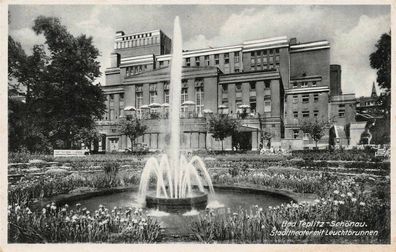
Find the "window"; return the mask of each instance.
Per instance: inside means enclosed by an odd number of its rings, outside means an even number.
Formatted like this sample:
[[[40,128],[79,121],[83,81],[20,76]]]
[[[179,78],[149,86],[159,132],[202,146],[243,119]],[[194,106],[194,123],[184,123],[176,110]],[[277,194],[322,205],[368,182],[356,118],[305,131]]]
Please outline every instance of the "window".
[[[280,62],[280,58],[278,54],[275,58],[275,62],[278,63]]]
[[[339,109],[338,112],[338,116],[341,117],[345,117],[345,109]]]
[[[265,80],[264,82],[266,90],[267,89],[271,88],[270,87],[270,81],[269,80]]]
[[[312,86],[316,86],[316,81],[312,81]]]
[[[228,85],[227,84],[223,84],[222,87],[222,92],[224,93],[228,93]]]
[[[255,91],[256,89],[256,83],[254,82],[250,82],[249,85],[250,85],[250,89],[251,91]]]
[[[164,90],[164,102],[169,104],[169,90]]]
[[[293,88],[298,88],[298,83],[297,82],[293,82],[293,84],[292,82]]]
[[[114,109],[110,109],[110,117],[109,115],[110,119],[110,120],[114,120],[115,118]]]
[[[250,105],[250,109],[252,113],[255,113],[256,109],[256,97],[250,97],[249,101]]]
[[[238,83],[235,85],[236,89],[237,92],[241,92],[242,90],[242,84],[240,83]]]
[[[314,102],[318,102],[319,98],[319,94],[317,93],[316,92],[313,96],[314,98]]]
[[[181,103],[183,103],[188,100],[188,88],[182,88],[181,93]]]
[[[219,54],[215,54],[214,57],[215,61],[215,65],[219,65]]]
[[[305,118],[309,117],[309,111],[302,111],[302,117]]]
[[[259,55],[259,51],[258,53],[256,63],[257,65],[261,65],[261,58],[262,60],[260,53]]]
[[[299,137],[299,130],[295,129],[293,131],[293,138],[296,139]]]
[[[159,61],[159,66],[162,67],[163,67],[164,63],[163,61]]]
[[[255,66],[256,64],[255,52],[251,52],[251,66]]]
[[[293,111],[293,116],[294,118],[298,118],[298,111]]]
[[[271,112],[271,101],[264,101],[264,112]]]
[[[186,58],[186,66],[189,67],[190,65],[190,58]]]
[[[302,103],[309,103],[309,94],[303,94],[302,97]]]
[[[149,96],[150,103],[155,103],[157,100],[157,91],[150,91],[149,95],[150,97]]]
[[[202,86],[198,87],[196,87],[196,111],[199,116],[203,115],[202,114],[202,112],[204,105],[204,87]]]
[[[123,107],[124,105],[124,93],[120,93],[119,95],[119,99],[120,107]]]
[[[269,64],[273,64],[273,56],[270,56],[269,59]]]
[[[225,53],[224,56],[224,64],[229,64],[229,53]]]
[[[267,57],[263,57],[263,64],[267,64],[268,62],[268,58]]]
[[[130,76],[130,67],[127,67],[126,70],[126,75],[125,73],[126,77]]]
[[[293,95],[293,103],[298,103],[299,100],[298,95]]]
[[[207,55],[205,56],[204,57],[205,65],[207,66],[211,65],[210,64],[209,56]]]
[[[182,104],[186,101],[188,100],[188,88],[182,88],[181,93],[181,104]],[[181,108],[181,116],[184,117],[187,110],[187,106],[186,105],[182,105]]]
[[[239,59],[240,55],[239,57],[239,52],[235,52],[234,57],[234,62],[237,63],[240,61],[240,57]]]
[[[272,50],[271,48],[269,51],[269,54],[273,54],[274,52],[273,48]]]
[[[313,116],[316,117],[318,117],[319,113],[319,111],[318,110],[314,110],[313,112]]]
[[[280,53],[279,52],[279,48],[276,48],[275,51],[276,54]]]
[[[263,50],[263,55],[265,55],[269,52],[267,50]]]
[[[308,82],[302,82],[301,85],[302,88],[308,87]]]
[[[195,64],[196,66],[200,66],[200,57],[195,57]]]

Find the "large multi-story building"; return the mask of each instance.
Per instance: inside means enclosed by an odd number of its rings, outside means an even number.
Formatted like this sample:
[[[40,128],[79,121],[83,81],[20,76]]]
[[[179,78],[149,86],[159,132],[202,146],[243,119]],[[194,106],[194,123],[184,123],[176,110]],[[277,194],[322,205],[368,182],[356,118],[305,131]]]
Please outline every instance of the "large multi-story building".
[[[221,144],[213,139],[207,129],[207,118],[213,113],[227,113],[241,121],[240,131],[242,136],[238,139],[227,138],[224,143],[225,150],[237,144],[242,148],[255,150],[259,148],[262,132],[268,132],[272,134],[271,146],[281,146],[285,148],[301,148],[305,145],[314,143],[298,128],[303,120],[329,119],[331,113],[329,104],[332,96],[341,95],[340,80],[341,70],[339,66],[330,66],[330,46],[327,40],[302,43],[297,43],[296,38],[277,37],[243,42],[237,45],[183,51],[183,65],[181,98],[182,148],[191,149],[221,149]],[[128,138],[119,132],[117,125],[119,119],[128,115],[141,117],[149,127],[145,135],[136,141],[145,143],[152,149],[162,149],[166,146],[167,132],[166,127],[169,102],[171,47],[171,39],[159,30],[126,34],[121,31],[116,33],[114,44],[114,51],[111,55],[111,67],[105,70],[106,82],[102,87],[107,99],[106,104],[107,108],[103,121],[98,122],[99,131],[104,135],[99,148],[108,151],[123,150],[132,146]],[[328,144],[328,138],[324,137],[321,143]]]

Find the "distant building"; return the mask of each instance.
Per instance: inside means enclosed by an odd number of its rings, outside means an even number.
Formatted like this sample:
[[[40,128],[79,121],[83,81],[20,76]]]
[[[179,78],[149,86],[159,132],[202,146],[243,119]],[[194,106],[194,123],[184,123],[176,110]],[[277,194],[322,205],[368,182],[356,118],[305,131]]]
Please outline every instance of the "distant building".
[[[207,129],[207,117],[212,113],[226,113],[241,120],[241,131],[244,137],[238,140],[229,138],[223,143],[226,150],[238,144],[241,148],[255,150],[259,147],[262,132],[269,132],[272,136],[271,143],[273,147],[296,148],[313,145],[313,141],[303,134],[299,127],[303,120],[327,120],[335,114],[342,124],[353,118],[354,108],[348,108],[354,99],[354,95],[341,95],[341,67],[337,65],[330,65],[330,45],[328,41],[316,41],[298,44],[296,38],[277,37],[247,41],[237,45],[183,51],[183,65],[181,99],[182,132],[182,149],[221,149],[221,144],[213,139]],[[106,83],[102,88],[107,98],[104,120],[97,123],[99,130],[103,135],[99,148],[106,151],[123,150],[132,146],[128,138],[120,133],[116,125],[120,118],[128,116],[140,116],[149,127],[146,134],[137,141],[145,143],[152,149],[162,149],[166,147],[167,132],[164,126],[167,122],[170,83],[169,68],[171,57],[171,39],[159,30],[146,32],[125,34],[121,31],[116,33],[114,44],[114,51],[111,55],[111,66],[105,71]],[[328,146],[328,135],[319,142],[323,146]]]
[[[381,109],[381,105],[378,97],[374,81],[372,87],[371,95],[367,97],[361,97],[357,99],[356,110],[357,114],[356,115],[356,120],[359,121],[366,121],[374,119],[378,119],[383,117],[383,110]]]

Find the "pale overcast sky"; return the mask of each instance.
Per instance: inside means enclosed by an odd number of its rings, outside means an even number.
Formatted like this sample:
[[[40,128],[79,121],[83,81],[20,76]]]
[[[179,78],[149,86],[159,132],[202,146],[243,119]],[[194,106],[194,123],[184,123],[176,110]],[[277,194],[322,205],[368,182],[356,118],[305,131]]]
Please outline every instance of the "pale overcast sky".
[[[357,96],[370,95],[372,82],[376,80],[376,73],[369,65],[369,54],[374,51],[376,42],[382,33],[390,31],[390,7],[385,5],[349,6],[300,6],[230,5],[226,6],[222,5],[96,5],[9,5],[11,20],[8,33],[21,43],[28,54],[33,45],[44,42],[43,37],[37,37],[31,29],[34,19],[40,15],[59,17],[70,32],[76,35],[83,33],[93,37],[94,44],[101,52],[100,62],[102,73],[109,64],[109,56],[113,48],[113,39],[116,31],[135,32],[157,29],[163,30],[168,36],[172,35],[174,17],[178,15],[181,21],[184,49],[190,49],[237,44],[246,40],[279,36],[296,37],[299,42],[327,39],[331,44],[331,64],[340,64],[342,68],[342,88],[344,93],[354,92]],[[99,81],[104,82],[104,75]]]

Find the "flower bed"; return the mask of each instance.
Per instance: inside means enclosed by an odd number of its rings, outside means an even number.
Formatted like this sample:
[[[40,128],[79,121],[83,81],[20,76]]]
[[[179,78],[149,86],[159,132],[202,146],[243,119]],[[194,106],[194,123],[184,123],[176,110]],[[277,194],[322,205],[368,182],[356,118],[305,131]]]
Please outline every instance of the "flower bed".
[[[91,213],[77,204],[75,209],[71,209],[67,205],[59,210],[54,203],[38,212],[33,212],[28,208],[22,208],[18,205],[8,206],[8,241],[11,243],[57,243],[61,242],[65,243],[88,242],[131,243],[151,243],[161,241],[161,229],[158,223],[145,215],[141,209],[117,209],[109,210],[102,206],[95,212]]]
[[[210,243],[216,242],[233,243],[390,243],[390,203],[389,198],[383,199],[376,197],[377,193],[366,194],[356,188],[352,179],[333,184],[334,191],[321,192],[326,196],[316,200],[313,204],[305,203],[292,203],[266,209],[255,207],[248,209],[233,209],[210,211],[200,215],[199,220],[192,224],[192,228],[196,236],[201,242]]]

